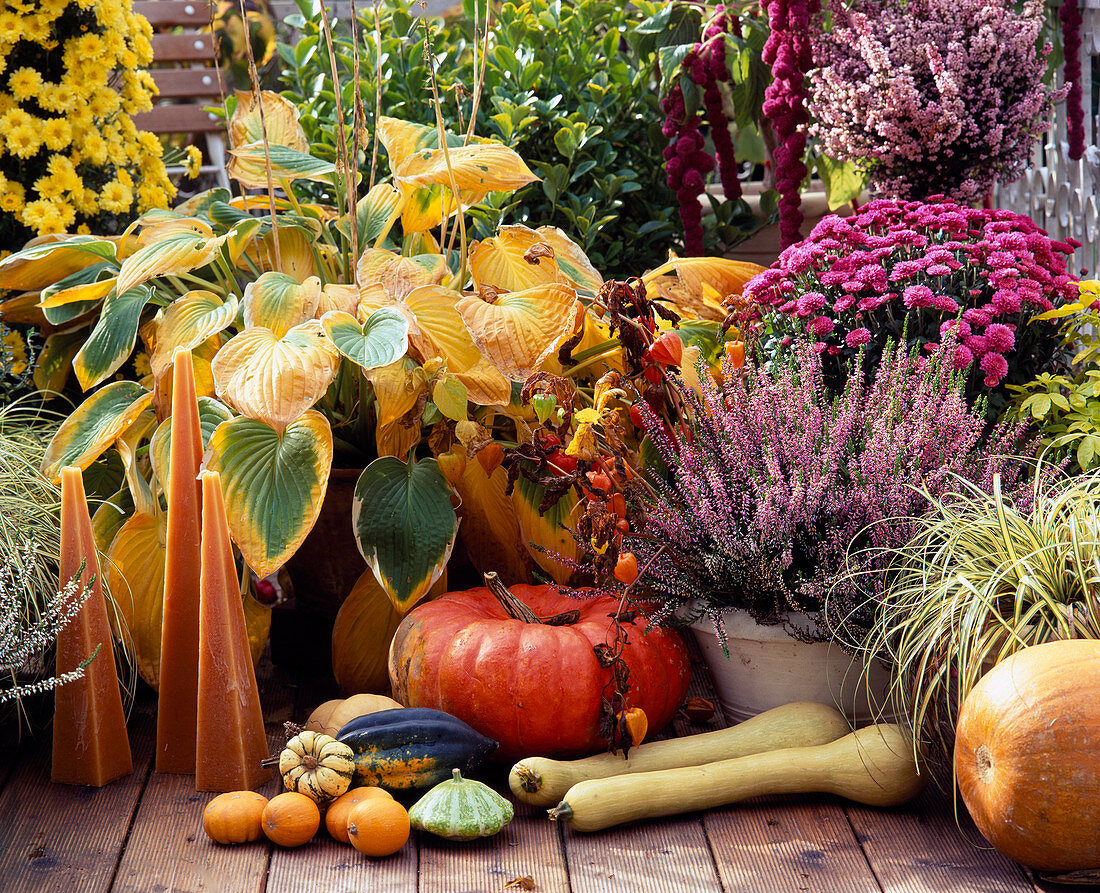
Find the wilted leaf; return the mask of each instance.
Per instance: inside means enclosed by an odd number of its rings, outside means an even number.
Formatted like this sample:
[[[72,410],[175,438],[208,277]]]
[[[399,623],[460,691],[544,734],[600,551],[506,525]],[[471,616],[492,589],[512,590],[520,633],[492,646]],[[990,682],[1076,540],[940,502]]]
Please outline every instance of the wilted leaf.
[[[88,266],[105,260],[112,261],[117,259],[117,240],[83,235],[52,234],[33,240],[23,249],[0,260],[0,290],[32,291],[42,289]]]
[[[520,225],[501,227],[497,235],[479,242],[470,249],[469,258],[471,274],[476,285],[489,285],[504,291],[519,291],[542,283],[565,282],[594,294],[602,286],[602,279],[581,249],[556,227],[545,226],[536,230]]]
[[[42,463],[43,475],[56,482],[60,481],[60,468],[71,465],[86,469],[132,424],[151,403],[153,394],[135,382],[125,380],[110,383],[89,396],[62,424],[47,448]]]
[[[237,106],[229,125],[230,142],[233,147],[262,142],[265,138],[270,145],[287,147],[304,153],[309,151],[309,143],[305,133],[298,121],[298,111],[295,105],[277,93],[265,90],[257,97],[253,92],[237,91]]]
[[[648,290],[655,290],[682,315],[722,321],[727,313],[721,302],[729,296],[741,294],[745,283],[766,268],[755,264],[717,257],[674,258],[643,276],[642,280]]]
[[[268,328],[256,327],[242,331],[221,348],[212,365],[217,395],[246,416],[263,421],[280,431],[318,401],[324,394],[335,375],[340,359],[339,353],[325,335],[318,320],[309,320],[287,332],[282,338],[277,338]]]
[[[118,275],[117,290],[123,293],[148,280],[161,275],[189,272],[213,262],[219,248],[227,236],[214,237],[212,231],[203,224],[205,232],[197,233],[187,230],[174,232],[134,253],[123,262]]]
[[[538,369],[544,360],[553,353],[563,336],[571,330],[573,305],[577,294],[570,286],[552,283],[537,286],[521,291],[500,294],[491,304],[478,296],[465,296],[455,305],[480,352],[506,375],[516,380],[524,380]]]
[[[507,471],[502,467],[497,467],[489,477],[478,461],[471,460],[466,463],[464,472],[456,487],[461,498],[458,514],[462,521],[461,536],[469,561],[479,572],[496,571],[506,585],[527,582],[534,564],[528,553],[510,497],[506,495]]]
[[[332,435],[328,421],[319,412],[308,411],[280,432],[262,422],[244,417],[236,417],[219,425],[211,437],[206,467],[220,473],[231,532],[247,563],[259,577],[266,576],[279,568],[298,548],[315,523],[321,507],[332,464]]]
[[[375,460],[365,469],[356,486],[352,522],[360,551],[397,610],[405,613],[426,595],[431,586],[441,575],[452,551],[459,526],[450,498],[450,487],[433,459],[405,462],[393,457],[382,457]]]
[[[312,276],[301,282],[285,273],[268,271],[246,286],[242,302],[245,327],[262,326],[268,328],[279,338],[296,325],[315,317],[320,300],[320,279]]]
[[[192,350],[232,324],[238,314],[238,301],[236,295],[231,294],[226,298],[214,292],[205,290],[194,290],[187,293],[167,307],[155,325],[155,346],[149,355],[152,374],[159,379],[172,364],[175,350],[181,348]]]

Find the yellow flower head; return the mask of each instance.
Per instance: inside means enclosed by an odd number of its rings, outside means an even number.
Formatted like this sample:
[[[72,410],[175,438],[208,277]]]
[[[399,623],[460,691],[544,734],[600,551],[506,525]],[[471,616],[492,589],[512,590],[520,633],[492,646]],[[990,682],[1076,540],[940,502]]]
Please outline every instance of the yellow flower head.
[[[64,118],[53,118],[48,120],[42,132],[42,141],[50,151],[60,151],[68,147],[72,141],[72,128]]]
[[[104,88],[97,91],[91,99],[89,103],[89,108],[93,116],[97,118],[105,118],[117,112],[119,108],[119,95],[115,90],[108,88]]]
[[[134,199],[132,189],[117,180],[113,180],[106,184],[100,192],[100,206],[106,211],[118,214],[125,213],[131,209]]]
[[[56,206],[50,200],[41,199],[27,204],[24,208],[21,215],[22,222],[33,231],[40,235],[51,233],[59,233],[64,231],[64,224]]]
[[[8,80],[8,86],[12,95],[16,100],[23,101],[36,96],[40,92],[42,85],[42,79],[40,74],[36,69],[24,66],[13,71]]]
[[[13,331],[9,331],[0,340],[2,353],[10,372],[16,376],[21,375],[26,371],[28,358],[25,343],[20,333]]]
[[[7,133],[6,141],[9,152],[17,157],[25,159],[32,157],[37,153],[41,144],[39,137],[33,128],[27,125],[20,125]]]
[[[193,179],[197,178],[200,174],[202,161],[202,152],[198,147],[191,145],[187,147],[187,160],[185,164],[187,175]]]

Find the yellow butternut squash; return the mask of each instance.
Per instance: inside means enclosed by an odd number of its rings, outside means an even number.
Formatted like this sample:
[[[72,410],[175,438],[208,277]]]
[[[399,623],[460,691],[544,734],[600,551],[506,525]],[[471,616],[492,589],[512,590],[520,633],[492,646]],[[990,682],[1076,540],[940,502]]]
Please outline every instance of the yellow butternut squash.
[[[775,750],[702,765],[583,781],[573,786],[559,805],[548,811],[551,819],[565,822],[578,831],[594,831],[633,821],[728,805],[754,796],[790,793],[830,793],[873,806],[895,806],[914,798],[923,789],[927,773],[915,758],[910,737],[894,724],[881,724],[864,728],[832,742],[814,746]]]
[[[838,739],[852,731],[843,715],[831,705],[809,702],[799,702],[781,706],[760,714],[731,727],[681,738],[651,742],[631,749],[625,759],[621,755],[604,753],[572,761],[561,761],[540,757],[525,758],[514,765],[509,775],[509,786],[516,798],[531,805],[547,807],[558,803],[572,786],[582,781],[627,774],[685,767],[726,760],[775,749],[819,745]]]

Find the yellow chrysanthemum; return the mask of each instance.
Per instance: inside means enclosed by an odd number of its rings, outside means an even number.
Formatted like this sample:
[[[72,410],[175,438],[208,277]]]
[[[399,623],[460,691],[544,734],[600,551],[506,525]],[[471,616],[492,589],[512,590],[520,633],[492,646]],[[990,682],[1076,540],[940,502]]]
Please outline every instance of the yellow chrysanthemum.
[[[138,200],[139,210],[143,211],[153,208],[163,208],[167,207],[171,196],[166,190],[157,186],[147,183],[142,183],[138,189]]]
[[[38,134],[29,126],[23,125],[13,129],[7,133],[6,140],[8,151],[17,157],[25,159],[32,157],[38,152],[41,144]]]
[[[119,96],[117,92],[109,88],[105,88],[96,92],[89,102],[89,108],[93,116],[99,118],[105,118],[113,114],[119,110]]]
[[[50,151],[60,151],[68,147],[72,141],[72,129],[69,123],[63,118],[53,118],[48,121],[42,132],[42,141]]]
[[[23,19],[15,12],[8,10],[0,12],[0,44],[14,44],[23,38],[24,34]]]
[[[16,100],[23,101],[36,96],[40,92],[42,85],[42,77],[38,71],[28,66],[23,66],[13,71],[8,78],[8,89]]]
[[[187,175],[193,179],[198,177],[201,169],[202,159],[202,152],[198,147],[191,145],[187,147],[187,160],[185,164]]]
[[[91,231],[90,227],[86,224],[80,224],[76,229],[76,233],[79,235],[90,235]]]
[[[105,185],[100,192],[100,206],[106,211],[119,214],[129,211],[134,201],[132,189],[114,179]]]
[[[13,192],[8,192],[0,197],[0,211],[10,214],[15,214],[21,211],[24,205],[24,201],[23,197]]]
[[[97,134],[89,134],[84,141],[83,147],[84,153],[88,161],[94,165],[101,166],[107,162],[109,151],[108,142],[103,137]]]
[[[20,216],[23,224],[39,235],[62,232],[64,228],[60,215],[54,203],[48,200],[41,199],[29,203],[24,207]]]
[[[143,351],[139,351],[134,355],[133,362],[135,375],[140,379],[151,373],[151,367],[149,357],[147,353]]]
[[[21,375],[26,371],[28,358],[25,343],[19,332],[10,331],[2,337],[2,348],[4,356],[9,365],[10,372],[15,375]]]
[[[45,86],[39,99],[40,105],[47,110],[57,112],[68,112],[73,110],[78,106],[79,98],[76,90],[70,84],[63,83]]]
[[[5,132],[23,126],[29,126],[33,127],[38,123],[36,119],[24,110],[20,108],[13,108],[6,112],[0,119],[0,132]]]

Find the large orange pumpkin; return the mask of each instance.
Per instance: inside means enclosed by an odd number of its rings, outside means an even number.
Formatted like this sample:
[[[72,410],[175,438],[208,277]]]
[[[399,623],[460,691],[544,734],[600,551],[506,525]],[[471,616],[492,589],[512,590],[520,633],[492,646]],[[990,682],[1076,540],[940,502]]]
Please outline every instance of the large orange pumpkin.
[[[619,608],[618,601],[604,596],[578,599],[558,592],[554,586],[516,585],[510,591],[529,610],[527,620],[506,609],[488,587],[452,593],[414,608],[399,625],[391,647],[389,665],[394,697],[406,706],[442,709],[500,743],[495,757],[512,760],[526,756],[576,757],[608,748],[599,731],[603,699],[611,690],[612,670],[602,665],[595,646],[614,645],[615,635],[611,618]],[[629,670],[629,689],[619,709],[642,707],[653,729],[663,728],[679,707],[686,693],[690,671],[687,651],[678,633],[656,627],[647,630],[644,618],[620,621],[625,637],[621,656]],[[542,619],[576,611],[570,622],[555,626],[533,619],[530,612]]]
[[[1079,639],[1045,643],[1020,650],[987,673],[964,700],[957,723],[954,763],[961,796],[980,831],[1003,854],[1023,864],[1042,870],[1069,871],[1100,867],[1100,703],[1100,641]]]

